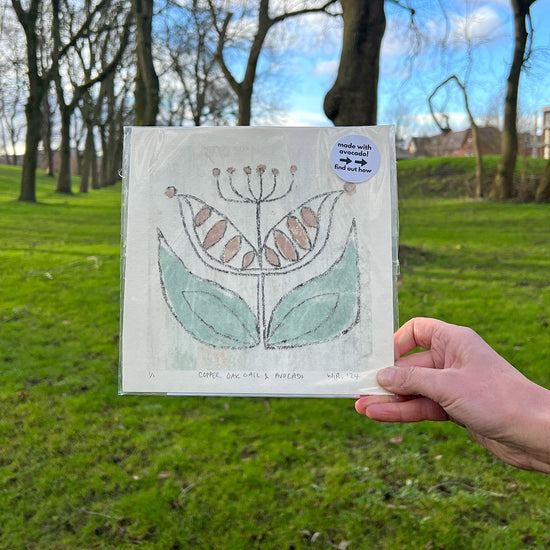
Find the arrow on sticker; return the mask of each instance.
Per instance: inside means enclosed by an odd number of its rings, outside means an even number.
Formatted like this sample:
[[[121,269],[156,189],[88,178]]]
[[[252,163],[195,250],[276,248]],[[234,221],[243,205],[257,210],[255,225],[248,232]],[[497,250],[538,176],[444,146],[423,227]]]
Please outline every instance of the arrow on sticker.
[[[345,162],[346,164],[346,165],[352,162],[352,160],[346,157],[347,158],[342,158],[341,157],[340,162]]]
[[[368,162],[363,159],[359,160],[354,161],[356,162],[354,163],[359,164],[362,166],[365,166],[363,165],[368,164],[366,163]]]

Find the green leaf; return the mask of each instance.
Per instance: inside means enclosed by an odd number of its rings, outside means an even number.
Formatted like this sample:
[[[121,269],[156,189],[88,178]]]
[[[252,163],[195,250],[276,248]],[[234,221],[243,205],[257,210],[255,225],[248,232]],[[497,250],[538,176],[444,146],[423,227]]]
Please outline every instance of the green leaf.
[[[283,297],[273,312],[267,331],[267,347],[292,347],[310,345],[326,341],[346,333],[357,323],[359,314],[359,288],[356,243],[351,236],[355,233],[353,228],[344,252],[337,262],[323,274],[297,287]]]
[[[182,260],[175,254],[159,230],[159,266],[164,297],[172,312],[184,329],[195,338],[205,344],[216,347],[235,348],[248,348],[259,344],[259,330],[256,318],[244,300],[235,293],[211,281],[199,278],[188,270]]]

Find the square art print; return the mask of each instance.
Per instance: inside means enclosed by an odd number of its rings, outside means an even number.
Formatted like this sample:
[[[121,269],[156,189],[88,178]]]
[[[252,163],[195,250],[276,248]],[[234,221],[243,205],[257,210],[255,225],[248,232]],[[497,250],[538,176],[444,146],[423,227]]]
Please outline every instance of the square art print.
[[[153,128],[139,127],[125,129],[123,233],[123,280],[120,393],[140,393],[224,395],[349,396],[383,392],[375,382],[376,371],[392,364],[397,240],[395,162],[393,129],[385,126],[336,128]]]

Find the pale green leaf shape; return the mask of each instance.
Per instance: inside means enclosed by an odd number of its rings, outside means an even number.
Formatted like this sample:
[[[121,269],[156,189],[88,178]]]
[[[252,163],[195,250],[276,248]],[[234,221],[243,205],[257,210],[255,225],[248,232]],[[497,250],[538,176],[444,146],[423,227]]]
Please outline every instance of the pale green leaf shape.
[[[359,316],[359,278],[356,247],[353,228],[345,250],[337,262],[324,273],[297,287],[283,297],[273,312],[267,331],[267,347],[295,347],[315,344],[335,338],[349,331],[357,323]]]
[[[190,272],[182,261],[169,246],[161,232],[159,230],[159,266],[164,297],[172,312],[184,329],[201,342],[210,346],[236,349],[253,347],[259,344],[259,330],[256,318],[244,300],[233,292],[213,282],[198,277]]]

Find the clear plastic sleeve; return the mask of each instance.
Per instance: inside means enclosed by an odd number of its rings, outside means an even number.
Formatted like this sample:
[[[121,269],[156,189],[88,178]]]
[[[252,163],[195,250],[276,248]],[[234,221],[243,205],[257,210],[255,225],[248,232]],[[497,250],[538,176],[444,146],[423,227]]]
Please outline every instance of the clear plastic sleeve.
[[[386,126],[367,127],[305,128],[250,127],[224,128],[159,128],[133,127],[125,129],[122,222],[122,279],[119,394],[138,393],[174,395],[247,395],[341,397],[386,393],[376,383],[376,371],[393,363],[393,332],[398,322],[397,279],[399,273],[397,189],[393,127]]]

